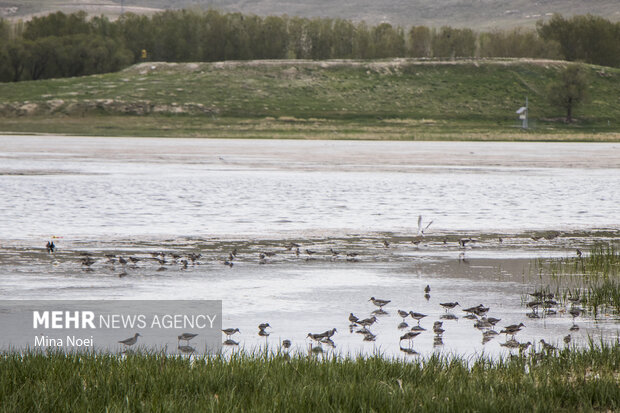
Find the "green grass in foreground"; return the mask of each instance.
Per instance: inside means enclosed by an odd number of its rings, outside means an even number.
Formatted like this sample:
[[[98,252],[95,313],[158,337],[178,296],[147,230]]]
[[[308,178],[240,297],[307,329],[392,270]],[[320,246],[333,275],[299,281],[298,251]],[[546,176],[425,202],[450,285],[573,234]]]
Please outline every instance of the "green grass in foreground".
[[[230,360],[220,358],[198,359],[192,363],[185,358],[174,358],[157,355],[131,355],[124,359],[114,355],[4,354],[0,356],[0,410],[5,411],[201,411],[284,411],[307,412],[330,411],[410,411],[455,412],[482,411],[495,412],[616,411],[620,410],[620,345],[596,345],[582,350],[564,350],[558,354],[541,357],[520,357],[492,362],[484,358],[471,362],[434,356],[426,360],[399,361],[373,357],[361,359],[330,359],[322,361],[300,357],[234,355]]]
[[[75,78],[0,84],[0,132],[58,133],[111,136],[176,136],[232,138],[365,139],[438,140],[542,140],[619,141],[620,137],[620,69],[586,65],[591,101],[575,110],[576,123],[567,125],[558,120],[565,115],[562,110],[548,106],[546,87],[556,80],[564,62],[522,60],[495,60],[431,62],[397,60],[362,62],[358,61],[330,62],[284,61],[173,64],[157,63],[133,66],[121,72]],[[532,130],[524,132],[517,128],[516,109],[524,104],[525,96],[529,96]],[[38,115],[19,115],[21,106],[36,105]]]

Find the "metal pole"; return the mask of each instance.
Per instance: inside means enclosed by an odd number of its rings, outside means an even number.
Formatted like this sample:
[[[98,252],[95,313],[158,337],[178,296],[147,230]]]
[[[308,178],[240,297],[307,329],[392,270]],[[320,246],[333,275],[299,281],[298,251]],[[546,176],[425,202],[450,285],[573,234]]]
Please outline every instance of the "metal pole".
[[[528,102],[528,98],[526,95],[526,103],[525,116],[523,122],[523,127],[524,129],[528,129],[528,121],[529,113]]]

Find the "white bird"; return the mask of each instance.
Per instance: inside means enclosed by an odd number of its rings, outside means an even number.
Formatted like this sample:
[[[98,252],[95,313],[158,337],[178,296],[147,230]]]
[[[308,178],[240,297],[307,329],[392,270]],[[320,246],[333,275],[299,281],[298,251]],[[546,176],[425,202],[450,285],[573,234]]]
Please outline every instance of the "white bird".
[[[433,222],[434,221],[430,221],[426,226],[427,227],[422,228],[423,223],[422,225],[423,220],[422,215],[419,215],[418,220],[418,235],[422,235],[423,236],[426,230],[430,227]]]

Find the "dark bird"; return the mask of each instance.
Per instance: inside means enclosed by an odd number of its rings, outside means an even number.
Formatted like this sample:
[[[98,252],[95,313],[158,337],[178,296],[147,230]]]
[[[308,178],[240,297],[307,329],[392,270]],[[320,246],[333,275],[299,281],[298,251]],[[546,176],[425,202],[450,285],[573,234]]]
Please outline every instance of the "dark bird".
[[[137,333],[132,337],[128,338],[124,340],[118,342],[126,346],[130,346],[134,345],[137,341],[137,340],[140,335],[141,334]]]
[[[403,322],[408,315],[409,317],[409,312],[405,311],[398,309],[400,310],[397,310],[398,315],[402,318],[403,318]]]
[[[400,341],[405,340],[410,340],[416,337],[422,333],[420,332],[415,332],[411,331],[406,333],[400,337]]]
[[[282,341],[282,347],[286,349],[289,349],[291,346],[291,341],[287,339],[286,339]]]
[[[420,321],[420,320],[428,315],[424,314],[423,314],[411,311],[410,314],[412,318],[418,321],[418,325]]]
[[[424,292],[427,294],[429,294],[431,290],[430,285],[428,285],[424,288]]]
[[[46,245],[46,249],[48,253],[53,253],[56,247],[53,241],[48,241]]]
[[[348,318],[351,323],[352,324],[356,324],[359,320],[358,316],[357,318],[353,313],[350,313],[349,318]]]
[[[372,317],[361,320],[360,320],[356,323],[364,327],[368,327],[375,323],[377,320],[378,319],[374,316],[372,316]]]
[[[262,330],[263,330],[269,327],[269,328],[271,327],[269,323],[262,323],[258,325],[258,328]]]
[[[223,329],[222,332],[227,335],[225,336],[230,336],[238,332],[240,332],[239,328],[229,328],[227,329]]]
[[[390,303],[391,301],[392,300],[388,300],[376,299],[375,297],[371,297],[368,301],[372,301],[373,304],[381,308],[382,310],[382,307]]]
[[[441,306],[446,309],[446,310],[455,308],[457,305],[461,305],[457,302],[447,302],[445,303],[440,303]]]
[[[193,339],[194,337],[198,336],[198,334],[192,333],[182,333],[182,334],[178,336],[178,341],[180,341],[182,340],[187,342],[189,346],[189,341]]]

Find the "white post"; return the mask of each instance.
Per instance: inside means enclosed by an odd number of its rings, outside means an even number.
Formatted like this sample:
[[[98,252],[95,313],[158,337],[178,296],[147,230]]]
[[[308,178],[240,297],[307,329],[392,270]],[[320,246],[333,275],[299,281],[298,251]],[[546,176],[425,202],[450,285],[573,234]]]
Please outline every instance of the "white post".
[[[523,129],[528,129],[528,115],[529,117],[528,110],[529,112],[528,105],[528,98],[526,95],[526,103],[525,107],[526,107],[524,114],[523,125]]]

